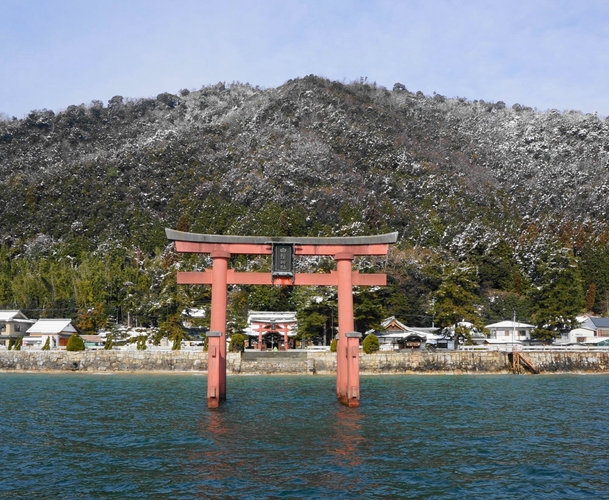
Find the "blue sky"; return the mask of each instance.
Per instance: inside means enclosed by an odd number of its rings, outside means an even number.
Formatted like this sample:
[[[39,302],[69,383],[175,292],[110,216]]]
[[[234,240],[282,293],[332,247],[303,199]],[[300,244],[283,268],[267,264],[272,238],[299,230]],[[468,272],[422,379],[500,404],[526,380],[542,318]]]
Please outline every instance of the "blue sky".
[[[219,82],[241,81],[264,87],[277,87],[289,79],[312,74],[347,82],[363,77],[391,89],[396,82],[402,82],[409,90],[493,101],[501,100],[510,106],[516,102],[542,110],[554,108],[609,115],[609,3],[605,0],[465,0],[461,1],[439,0],[257,0],[0,0],[0,113],[21,118],[34,109],[61,110],[72,104],[88,103],[97,99],[105,103],[114,95],[136,98],[151,97],[163,92],[177,93],[181,88],[196,89]]]

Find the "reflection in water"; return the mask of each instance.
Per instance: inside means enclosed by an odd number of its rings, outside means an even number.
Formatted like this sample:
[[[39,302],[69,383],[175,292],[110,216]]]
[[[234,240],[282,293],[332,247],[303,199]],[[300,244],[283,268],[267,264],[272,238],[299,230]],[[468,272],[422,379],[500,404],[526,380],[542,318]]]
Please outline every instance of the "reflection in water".
[[[348,408],[341,405],[336,409],[333,427],[331,435],[332,437],[333,448],[332,453],[336,456],[338,465],[349,467],[359,466],[362,462],[359,448],[363,440],[362,431],[362,415],[358,408]]]
[[[216,441],[220,439],[227,438],[228,430],[224,422],[224,417],[222,409],[217,409],[212,411],[208,411],[204,416],[206,420],[205,421],[203,427],[206,431],[208,437]]]
[[[199,434],[204,438],[207,445],[201,452],[197,453],[198,457],[190,462],[197,465],[197,481],[199,485],[197,489],[203,493],[211,488],[221,487],[224,481],[232,477],[235,471],[231,464],[237,457],[231,456],[230,443],[231,434],[225,420],[230,416],[226,414],[225,408],[221,407],[217,409],[205,410],[201,416]]]
[[[360,448],[363,441],[362,422],[364,415],[358,408],[347,408],[331,398],[331,382],[327,394],[315,395],[298,379],[283,380],[275,386],[275,380],[260,380],[261,388],[250,387],[246,394],[237,394],[219,409],[201,409],[198,433],[206,444],[203,449],[189,457],[188,463],[199,465],[192,467],[197,493],[225,497],[229,495],[245,495],[251,498],[251,490],[274,491],[274,495],[302,498],[319,495],[325,498],[340,498],[357,489],[363,461]],[[268,408],[282,409],[276,413]]]

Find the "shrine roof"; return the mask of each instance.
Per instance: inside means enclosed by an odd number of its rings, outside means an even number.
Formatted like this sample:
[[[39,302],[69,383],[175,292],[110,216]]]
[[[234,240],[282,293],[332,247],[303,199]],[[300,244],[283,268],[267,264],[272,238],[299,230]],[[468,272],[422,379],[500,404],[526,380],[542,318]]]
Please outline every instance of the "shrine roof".
[[[181,241],[201,243],[244,244],[262,244],[281,243],[309,245],[367,245],[396,243],[398,234],[397,232],[366,236],[330,237],[303,237],[281,236],[270,237],[262,236],[211,235],[178,231],[166,228],[165,230],[167,238],[172,241]]]

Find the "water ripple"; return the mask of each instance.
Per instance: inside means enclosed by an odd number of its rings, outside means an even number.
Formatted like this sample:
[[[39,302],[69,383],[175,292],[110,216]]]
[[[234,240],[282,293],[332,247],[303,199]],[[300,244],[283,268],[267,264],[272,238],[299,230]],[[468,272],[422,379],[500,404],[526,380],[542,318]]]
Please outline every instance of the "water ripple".
[[[206,377],[165,375],[83,375],[1,374],[0,499],[81,499],[306,498],[380,498],[487,499],[536,498],[553,499],[609,497],[609,456],[603,435],[609,426],[608,378],[604,376],[379,376],[362,378],[362,407],[346,409],[335,401],[334,377],[229,377],[228,403],[216,410],[207,409],[205,399]]]

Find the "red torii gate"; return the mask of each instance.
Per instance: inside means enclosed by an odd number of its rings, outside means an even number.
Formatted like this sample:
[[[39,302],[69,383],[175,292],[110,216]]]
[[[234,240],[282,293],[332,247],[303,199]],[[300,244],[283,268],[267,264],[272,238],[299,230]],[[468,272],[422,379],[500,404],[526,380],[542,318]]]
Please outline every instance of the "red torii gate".
[[[359,407],[359,340],[362,334],[354,331],[352,286],[386,285],[386,274],[362,274],[352,271],[352,262],[355,256],[378,256],[387,254],[389,244],[397,242],[397,232],[374,236],[344,237],[264,237],[197,234],[165,229],[167,238],[175,243],[177,252],[209,254],[213,261],[212,269],[201,272],[177,272],[177,284],[203,284],[212,285],[210,329],[208,333],[208,407],[215,408],[226,399],[226,324],[227,284],[260,285],[338,286],[337,398],[348,407]],[[273,273],[237,272],[228,268],[228,259],[234,254],[273,255]],[[333,256],[337,263],[337,270],[326,274],[293,273],[293,255]]]

